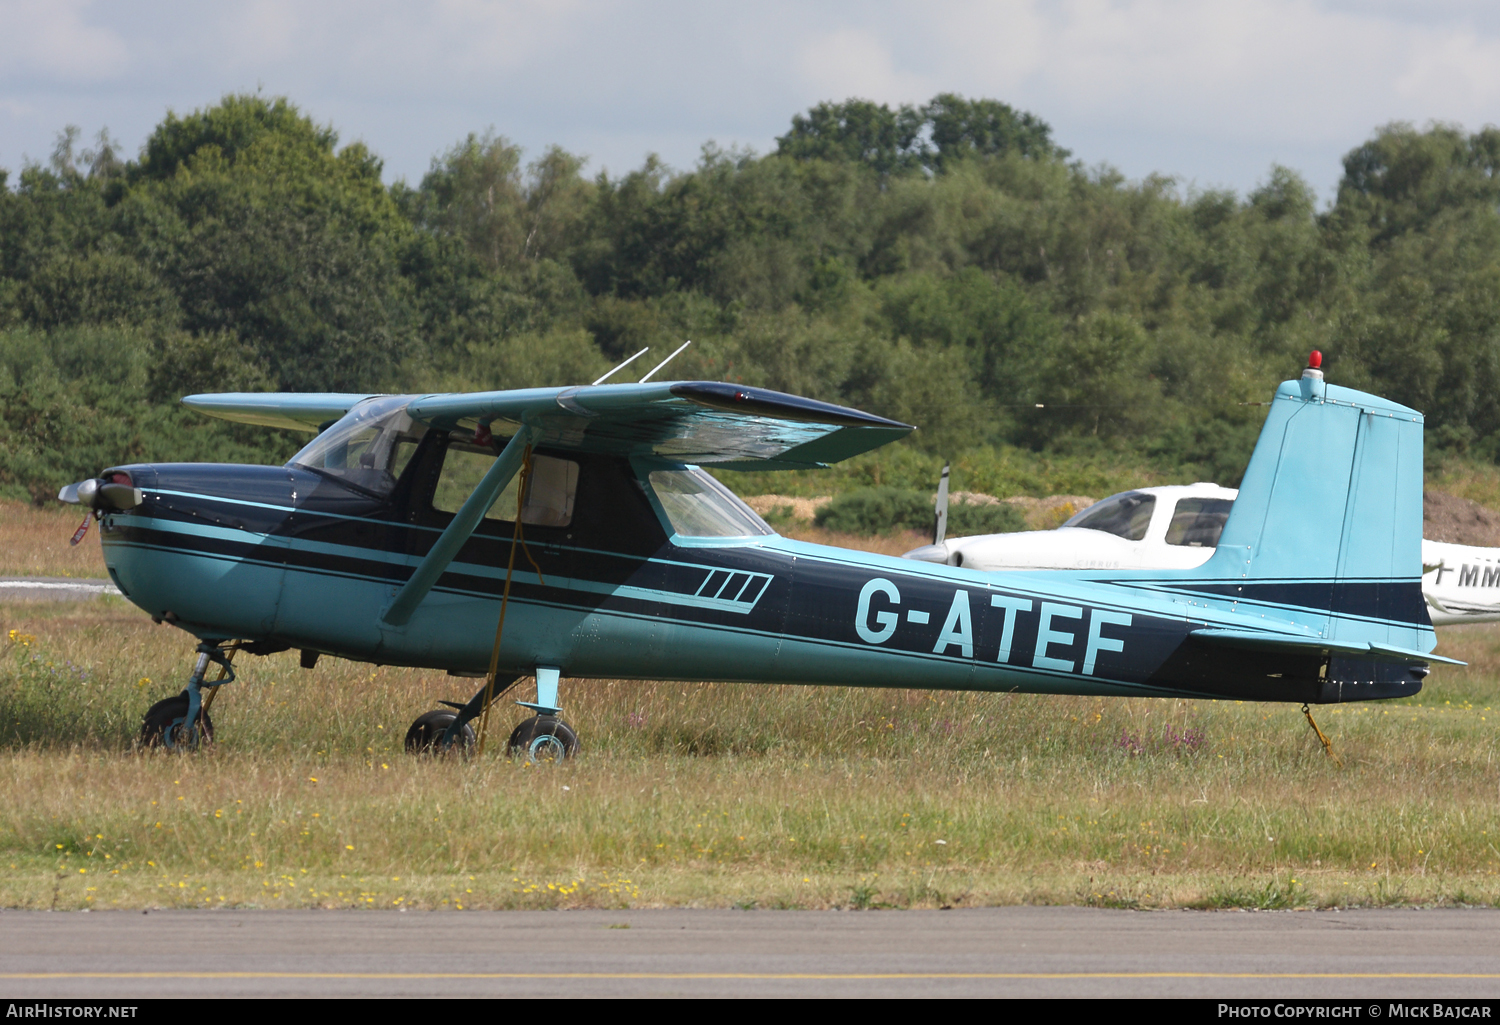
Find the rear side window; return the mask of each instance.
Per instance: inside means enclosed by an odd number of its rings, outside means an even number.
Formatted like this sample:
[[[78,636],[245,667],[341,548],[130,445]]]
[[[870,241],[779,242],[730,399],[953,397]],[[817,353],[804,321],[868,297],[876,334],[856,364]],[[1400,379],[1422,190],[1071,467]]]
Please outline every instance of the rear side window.
[[[1133,541],[1138,541],[1144,538],[1148,530],[1155,504],[1155,496],[1137,492],[1126,492],[1103,500],[1069,519],[1063,526],[1099,530]]]
[[[573,461],[535,454],[522,519],[523,524],[550,527],[571,526],[578,482],[579,464]],[[495,461],[495,454],[490,448],[449,442],[432,501],[433,508],[438,511],[456,513]],[[520,476],[518,472],[485,515],[487,520],[514,522]]]
[[[1233,505],[1233,499],[1207,498],[1185,498],[1179,500],[1174,510],[1166,536],[1166,544],[1200,547],[1216,547],[1223,529]]]
[[[688,537],[728,537],[761,536],[774,533],[762,519],[731,492],[708,474],[699,469],[653,471],[649,473],[649,482],[676,534]]]

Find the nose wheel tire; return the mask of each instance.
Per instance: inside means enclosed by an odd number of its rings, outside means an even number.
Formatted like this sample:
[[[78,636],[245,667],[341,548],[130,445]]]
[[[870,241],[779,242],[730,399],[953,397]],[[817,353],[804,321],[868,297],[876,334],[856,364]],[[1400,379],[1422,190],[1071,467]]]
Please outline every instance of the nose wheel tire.
[[[420,716],[412,724],[405,737],[405,751],[415,754],[442,754],[441,741],[444,733],[457,717],[452,711],[434,710]],[[470,753],[476,741],[476,736],[472,727],[465,723],[450,749],[465,755]]]
[[[143,719],[140,734],[140,744],[146,748],[163,748],[174,751],[190,750],[213,740],[213,723],[206,710],[199,713],[199,730],[191,730],[186,723],[189,704],[188,694],[185,690],[179,695],[159,701],[150,707]]]
[[[579,743],[576,733],[568,724],[551,716],[533,716],[519,724],[511,734],[508,744],[512,756],[523,758],[530,763],[570,759],[578,753]]]

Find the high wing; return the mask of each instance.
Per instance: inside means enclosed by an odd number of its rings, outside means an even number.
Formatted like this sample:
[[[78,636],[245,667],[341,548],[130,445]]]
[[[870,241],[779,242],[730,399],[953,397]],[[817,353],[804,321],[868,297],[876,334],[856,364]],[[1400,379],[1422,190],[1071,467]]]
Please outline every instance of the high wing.
[[[539,445],[626,454],[654,455],[687,463],[750,469],[822,467],[910,434],[914,427],[849,408],[769,390],[718,382],[696,381],[527,390],[430,396],[413,401],[407,411],[414,419],[436,428],[471,429],[483,424],[498,434],[524,426],[537,432]]]
[[[719,382],[694,381],[438,394],[414,397],[406,409],[412,419],[438,429],[475,429],[482,425],[501,436],[527,427],[535,445],[627,455],[653,455],[677,461],[733,469],[820,468],[910,434],[914,427],[850,408],[769,390]],[[205,414],[234,421],[312,431],[340,417],[368,395],[321,393],[242,394],[189,395],[183,403]]]
[[[343,416],[360,401],[373,397],[378,393],[215,393],[190,395],[180,400],[188,407],[206,415],[235,422],[315,433]]]

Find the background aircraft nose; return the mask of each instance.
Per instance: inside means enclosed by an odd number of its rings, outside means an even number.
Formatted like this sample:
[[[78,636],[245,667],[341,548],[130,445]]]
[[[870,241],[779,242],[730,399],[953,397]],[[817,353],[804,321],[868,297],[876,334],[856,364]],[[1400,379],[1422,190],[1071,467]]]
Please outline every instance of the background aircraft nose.
[[[939,564],[947,564],[949,560],[949,550],[944,544],[933,544],[917,548],[903,554],[902,558],[924,561]]]

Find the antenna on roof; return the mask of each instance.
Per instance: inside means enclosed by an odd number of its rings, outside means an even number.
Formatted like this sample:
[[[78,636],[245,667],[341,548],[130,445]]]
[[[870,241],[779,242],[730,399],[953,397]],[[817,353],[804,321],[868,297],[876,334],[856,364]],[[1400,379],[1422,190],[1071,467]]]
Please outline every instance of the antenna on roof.
[[[621,369],[628,365],[649,350],[649,345],[622,362],[592,383],[592,386],[601,384]]]
[[[640,378],[638,383],[644,383],[691,344],[691,339],[685,342],[660,363],[655,367]]]

